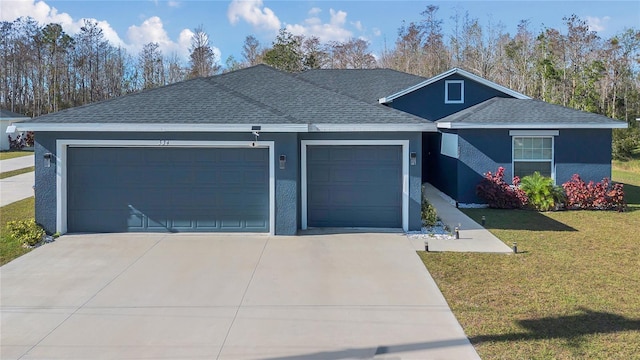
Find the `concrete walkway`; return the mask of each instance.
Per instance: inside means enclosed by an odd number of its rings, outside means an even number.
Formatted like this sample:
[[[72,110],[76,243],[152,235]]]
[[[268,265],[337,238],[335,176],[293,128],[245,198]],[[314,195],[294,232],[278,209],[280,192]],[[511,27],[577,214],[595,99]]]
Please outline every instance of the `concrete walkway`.
[[[23,199],[30,197],[34,195],[33,187],[34,183],[34,171],[0,180],[0,207],[4,206]],[[6,172],[34,166],[34,155],[28,155],[0,161],[0,172]]]
[[[297,236],[224,235],[202,234],[103,234],[65,235],[55,242],[41,247],[1,267],[0,317],[1,321],[0,350],[2,359],[218,359],[338,360],[479,359],[434,281],[403,234],[361,233]]]
[[[0,207],[29,197],[34,196],[33,186],[34,184],[34,171],[20,175],[14,176],[0,180]]]
[[[27,155],[5,160],[0,160],[0,172],[7,172],[20,169],[29,167],[34,166],[34,155]]]
[[[438,215],[445,224],[451,229],[460,226],[460,239],[449,240],[443,239],[428,239],[429,251],[444,252],[442,251],[461,252],[507,253],[512,253],[512,249],[494,235],[470,218],[457,208],[448,200],[444,196],[441,192],[430,184],[425,183],[425,195],[429,201],[436,209]],[[418,250],[424,250],[424,243],[425,239],[413,239],[412,241]]]

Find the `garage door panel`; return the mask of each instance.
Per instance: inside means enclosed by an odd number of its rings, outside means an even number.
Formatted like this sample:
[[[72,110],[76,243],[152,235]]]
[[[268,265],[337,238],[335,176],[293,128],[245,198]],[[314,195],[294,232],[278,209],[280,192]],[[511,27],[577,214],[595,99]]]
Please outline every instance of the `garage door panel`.
[[[269,230],[268,149],[222,149],[124,148],[70,148],[68,154],[68,231],[105,232],[144,231],[255,231],[264,232]],[[117,158],[121,161],[109,164],[88,160],[92,158],[110,159]],[[85,165],[79,166],[76,159],[82,159]],[[255,160],[247,162],[246,157]]]
[[[402,226],[402,146],[383,146],[371,145],[369,146],[307,146],[307,222],[309,227],[385,227],[398,228]]]

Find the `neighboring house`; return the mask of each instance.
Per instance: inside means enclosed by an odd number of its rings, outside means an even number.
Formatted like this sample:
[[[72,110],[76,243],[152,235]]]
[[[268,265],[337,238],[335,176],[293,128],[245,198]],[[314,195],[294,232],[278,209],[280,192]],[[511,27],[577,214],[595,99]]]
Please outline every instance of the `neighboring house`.
[[[290,235],[311,227],[352,227],[420,229],[421,182],[429,181],[460,202],[476,202],[475,187],[483,173],[502,166],[521,175],[538,169],[562,182],[575,171],[587,179],[610,176],[611,129],[626,125],[611,119],[536,101],[459,69],[428,79],[387,69],[361,70],[314,70],[296,74],[283,73],[264,65],[206,78],[195,79],[46,115],[19,124],[19,130],[36,130],[36,220],[51,232],[198,231],[240,231]]]
[[[29,117],[12,112],[4,109],[0,109],[0,150],[10,150],[9,136],[12,140],[19,136],[23,134],[17,133],[7,133],[7,127],[15,123],[23,121],[29,119]]]

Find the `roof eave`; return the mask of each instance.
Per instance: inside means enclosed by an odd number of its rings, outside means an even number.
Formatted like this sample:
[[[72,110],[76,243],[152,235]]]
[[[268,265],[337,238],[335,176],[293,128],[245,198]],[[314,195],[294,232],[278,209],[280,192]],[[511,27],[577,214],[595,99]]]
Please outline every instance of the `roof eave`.
[[[629,127],[626,123],[555,123],[491,123],[483,124],[463,122],[436,122],[438,129],[614,129],[618,128],[620,129]]]
[[[210,124],[158,123],[32,123],[28,122],[16,124],[18,131],[36,131],[51,132],[55,131],[76,132],[251,132],[253,126],[261,126],[260,132],[300,132],[307,129],[307,124],[263,124],[259,123],[245,124]]]
[[[365,132],[406,132],[417,131],[434,132],[438,130],[433,122],[418,123],[376,124],[315,124],[263,124],[259,123],[249,124],[175,124],[141,123],[24,123],[16,124],[16,131],[67,132],[247,132],[251,133],[253,126],[260,126],[260,133],[281,133],[328,132],[348,132],[352,131]]]

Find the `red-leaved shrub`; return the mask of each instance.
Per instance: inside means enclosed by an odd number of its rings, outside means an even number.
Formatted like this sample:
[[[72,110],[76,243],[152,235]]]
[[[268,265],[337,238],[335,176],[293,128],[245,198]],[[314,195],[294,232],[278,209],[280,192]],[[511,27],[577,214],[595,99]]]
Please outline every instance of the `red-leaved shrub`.
[[[566,194],[566,209],[573,209],[602,210],[611,210],[624,211],[625,205],[623,184],[615,184],[611,186],[608,178],[604,178],[601,182],[595,183],[592,181],[585,183],[578,174],[574,174],[570,180],[562,184]]]
[[[513,209],[518,209],[522,208],[527,204],[528,200],[527,196],[524,191],[519,188],[520,179],[517,176],[513,178],[512,185],[510,185],[504,181],[504,168],[500,166],[495,174],[489,172],[485,173],[482,181],[477,185],[476,190],[477,196],[486,201],[490,208]]]

